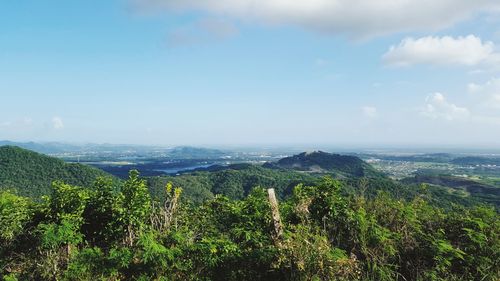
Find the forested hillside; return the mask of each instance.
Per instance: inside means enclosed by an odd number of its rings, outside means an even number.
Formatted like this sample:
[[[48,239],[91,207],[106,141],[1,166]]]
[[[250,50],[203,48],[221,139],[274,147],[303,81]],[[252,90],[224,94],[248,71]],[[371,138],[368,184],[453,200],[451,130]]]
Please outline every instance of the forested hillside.
[[[64,161],[28,150],[12,146],[0,146],[0,189],[11,189],[16,190],[19,195],[35,198],[39,198],[43,195],[48,195],[50,192],[50,187],[53,181],[60,180],[73,185],[84,186],[89,186],[95,181],[97,177],[111,177],[110,175],[96,168],[84,165],[73,163],[65,163]]]
[[[378,172],[366,162],[355,156],[333,154],[320,151],[315,151],[313,152],[305,152],[292,156],[281,159],[274,163],[268,163],[265,167],[274,168],[290,169],[313,173],[327,173],[347,177],[372,177],[381,176],[382,174]]]
[[[178,186],[182,186],[184,190],[184,198],[196,204],[200,204],[206,200],[211,199],[218,194],[226,196],[231,199],[236,200],[242,199],[249,194],[254,187],[274,188],[279,198],[284,199],[291,195],[295,186],[300,183],[313,185],[321,180],[321,176],[314,173],[310,174],[288,169],[269,169],[258,165],[244,164],[214,167],[200,171],[173,176],[146,177],[151,195],[156,198],[164,197],[164,187],[166,183],[171,182]],[[379,176],[374,178],[364,177],[354,177],[337,179],[343,184],[342,195],[363,195],[369,198],[374,198],[380,192],[386,192],[399,199],[410,199],[419,194],[424,194],[430,204],[444,208],[451,208],[454,203],[463,206],[473,206],[488,203],[495,205],[486,194],[479,193],[475,194],[465,194],[461,189],[455,190],[445,186],[433,185],[427,185],[423,182],[413,182],[409,181],[401,182],[395,181],[388,178]]]
[[[161,195],[167,182],[173,182],[175,185],[184,187],[185,196],[196,203],[200,203],[207,199],[211,199],[215,194],[221,194],[233,199],[243,199],[253,188],[258,186],[270,188],[275,188],[280,197],[284,197],[291,194],[292,188],[299,183],[314,183],[318,178],[310,175],[288,170],[278,170],[263,168],[262,166],[249,164],[234,164],[236,165],[213,167],[200,171],[174,176],[149,177],[148,182],[153,196]]]
[[[167,184],[160,198],[151,197],[146,183],[134,170],[118,190],[109,180],[99,180],[89,187],[77,187],[59,182],[53,185],[50,198],[38,203],[8,192],[0,192],[0,274],[4,280],[274,280],[471,280],[497,281],[500,277],[500,222],[498,213],[491,207],[468,208],[457,206],[445,210],[429,204],[425,189],[413,197],[403,201],[383,192],[370,199],[361,195],[342,195],[345,187],[341,182],[326,177],[313,185],[297,185],[288,199],[282,201],[273,213],[266,189],[256,187],[243,199],[235,200],[219,195],[196,206],[183,199],[183,189]]]
[[[451,189],[457,194],[462,194],[466,197],[471,197],[477,200],[494,205],[500,208],[500,188],[498,187],[478,182],[471,179],[448,175],[440,175],[418,174],[413,177],[404,179],[403,182],[407,184],[415,183],[420,184],[424,183],[434,186],[439,186]]]

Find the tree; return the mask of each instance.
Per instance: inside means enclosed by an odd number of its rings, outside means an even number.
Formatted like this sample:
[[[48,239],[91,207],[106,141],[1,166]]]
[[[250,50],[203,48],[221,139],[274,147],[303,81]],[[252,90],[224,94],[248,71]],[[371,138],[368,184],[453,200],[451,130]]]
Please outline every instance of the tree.
[[[149,219],[151,210],[151,198],[145,181],[139,177],[139,172],[135,170],[132,170],[129,175],[128,179],[123,186],[118,203],[119,206],[118,211],[120,215],[119,219],[124,228],[125,236],[123,241],[125,245],[132,246],[136,240],[140,235],[142,230],[146,227],[146,223]]]

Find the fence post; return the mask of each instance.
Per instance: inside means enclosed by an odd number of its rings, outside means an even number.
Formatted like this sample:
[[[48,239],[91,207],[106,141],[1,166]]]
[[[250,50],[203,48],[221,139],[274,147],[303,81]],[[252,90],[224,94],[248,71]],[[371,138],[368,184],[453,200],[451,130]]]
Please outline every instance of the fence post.
[[[281,221],[278,202],[276,198],[275,192],[273,188],[267,189],[268,193],[268,198],[271,206],[272,216],[274,227],[276,239],[279,240],[282,238],[283,232],[283,227]]]

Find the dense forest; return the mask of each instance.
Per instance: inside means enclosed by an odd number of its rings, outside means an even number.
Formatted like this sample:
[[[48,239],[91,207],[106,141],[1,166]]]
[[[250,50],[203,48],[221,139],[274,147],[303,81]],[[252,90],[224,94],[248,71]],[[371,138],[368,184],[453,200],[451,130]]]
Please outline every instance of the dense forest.
[[[266,163],[265,167],[276,168],[289,169],[314,173],[330,173],[340,177],[375,177],[383,175],[374,169],[373,167],[356,156],[333,154],[321,151],[315,151],[313,152],[305,152],[292,156],[281,159],[275,163]]]
[[[261,166],[249,164],[235,164],[224,167],[213,167],[208,170],[189,173],[176,176],[166,176],[148,177],[148,185],[153,196],[160,195],[163,193],[165,184],[171,182],[176,185],[183,187],[185,196],[195,203],[199,203],[212,198],[217,194],[221,194],[226,196],[231,199],[243,199],[255,187],[260,186],[268,188],[275,188],[278,194],[282,198],[290,194],[294,186],[300,183],[314,183],[319,179],[311,175],[288,170],[270,169]]]
[[[86,165],[75,163],[67,163],[59,159],[14,146],[0,146],[0,189],[15,189],[19,195],[35,198],[50,194],[51,190],[51,185],[54,180],[61,180],[69,184],[81,186],[89,186],[99,177],[113,177],[99,169]]]
[[[422,183],[431,184],[437,186],[444,186],[452,188],[456,190],[462,190],[463,193],[468,194],[477,200],[494,205],[500,208],[500,188],[497,186],[489,185],[466,178],[448,175],[434,174],[416,174],[414,177],[405,179],[401,182],[408,184],[416,183],[418,184]]]
[[[178,186],[182,186],[184,190],[184,197],[195,203],[201,203],[219,194],[234,200],[240,200],[249,194],[254,187],[274,188],[279,198],[284,199],[291,195],[295,186],[300,183],[314,185],[319,182],[324,174],[318,174],[301,173],[293,170],[265,168],[261,166],[246,164],[238,164],[205,171],[193,172],[175,176],[164,176],[146,177],[149,190],[153,197],[159,197],[164,196],[164,187],[169,181]],[[419,194],[422,184],[425,184],[428,202],[432,205],[448,209],[454,204],[465,206],[474,206],[489,203],[499,208],[499,196],[493,197],[499,189],[486,190],[490,193],[477,193],[465,194],[461,191],[438,185],[428,184],[424,181],[420,182],[410,180],[402,182],[392,180],[386,177],[379,176],[375,177],[360,177],[336,178],[343,184],[342,195],[346,196],[362,194],[368,198],[373,198],[380,192],[386,192],[399,199],[410,200]]]
[[[257,187],[241,200],[232,200],[220,194],[200,204],[193,204],[183,197],[182,188],[166,184],[162,198],[150,196],[146,181],[132,170],[128,180],[117,186],[108,179],[98,179],[93,185],[86,188],[55,182],[50,195],[40,203],[4,190],[0,195],[0,268],[4,280],[251,280],[498,280],[500,276],[500,223],[497,212],[491,207],[481,206],[467,208],[457,205],[447,211],[428,203],[427,188],[422,187],[418,195],[409,200],[397,199],[382,191],[372,199],[361,195],[342,195],[345,186],[339,181],[326,177],[314,185],[297,185],[290,196],[279,204],[280,220],[275,218],[265,189]]]

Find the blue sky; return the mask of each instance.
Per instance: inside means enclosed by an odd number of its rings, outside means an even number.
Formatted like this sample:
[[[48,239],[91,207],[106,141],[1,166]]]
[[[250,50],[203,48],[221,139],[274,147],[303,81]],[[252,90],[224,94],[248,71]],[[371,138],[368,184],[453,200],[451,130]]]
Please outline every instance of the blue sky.
[[[441,146],[452,145],[475,146],[500,146],[500,6],[497,0],[411,0],[399,1],[295,0],[182,0],[38,1],[37,0],[0,2],[0,139],[23,141],[99,142],[173,145],[204,145],[309,144],[345,146],[414,145]]]

